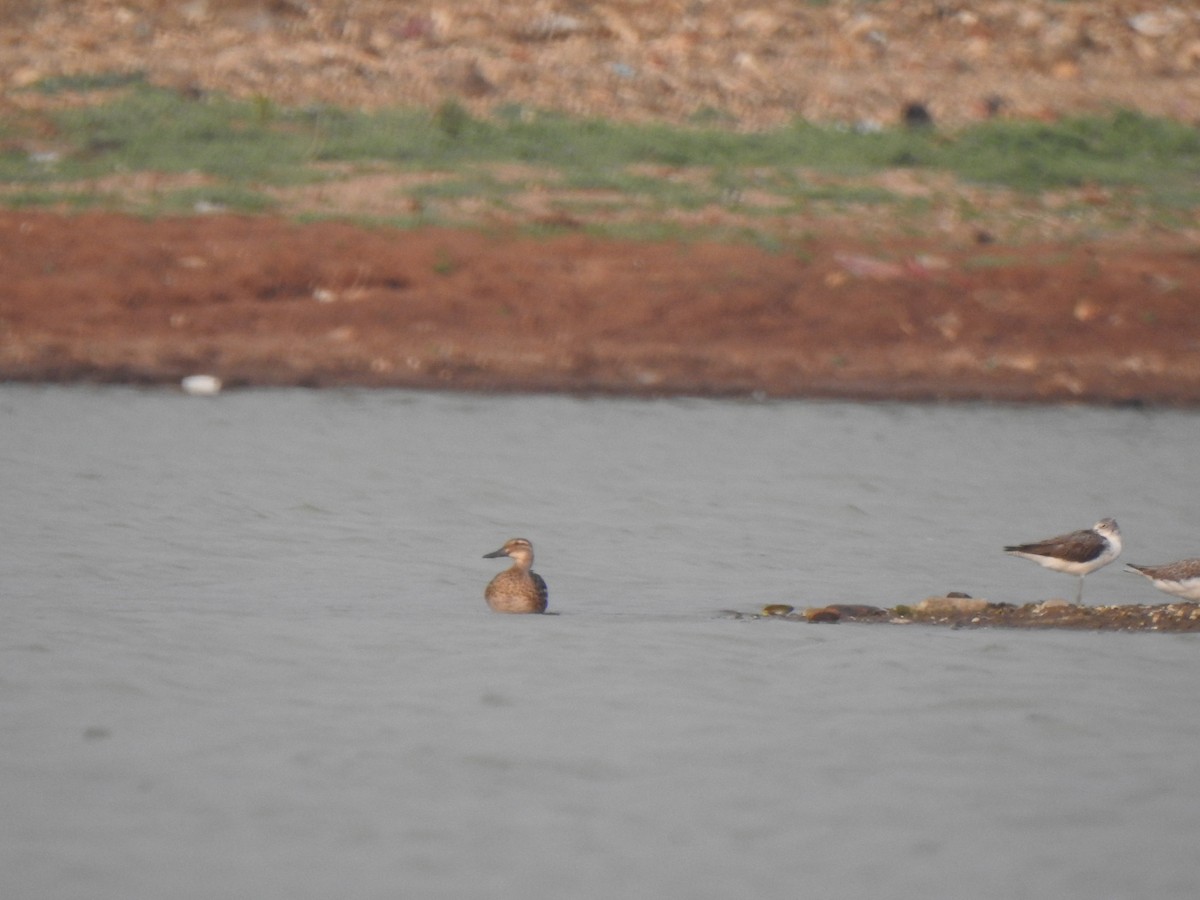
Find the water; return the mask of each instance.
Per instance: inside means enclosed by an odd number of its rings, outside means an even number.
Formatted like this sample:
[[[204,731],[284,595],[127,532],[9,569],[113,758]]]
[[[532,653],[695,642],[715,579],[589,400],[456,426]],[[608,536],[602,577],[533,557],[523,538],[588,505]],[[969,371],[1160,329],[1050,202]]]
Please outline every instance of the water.
[[[1126,536],[1125,561],[1156,563],[1200,553],[1194,522],[1200,414],[1170,411],[603,400],[364,392],[253,391],[200,400],[160,391],[0,387],[0,890],[5,898],[329,898],[635,897],[1194,898],[1200,888],[1200,775],[1193,756],[1200,736],[1200,647],[1193,636],[952,631],[918,627],[822,626],[718,618],[715,611],[773,603],[910,602],[950,589],[1016,602],[1074,593],[1075,580],[1006,556],[998,548],[1116,516]],[[484,609],[481,588],[503,564],[480,557],[516,534],[533,539],[558,617],[497,617]],[[1087,578],[1090,602],[1167,600],[1116,564]]]

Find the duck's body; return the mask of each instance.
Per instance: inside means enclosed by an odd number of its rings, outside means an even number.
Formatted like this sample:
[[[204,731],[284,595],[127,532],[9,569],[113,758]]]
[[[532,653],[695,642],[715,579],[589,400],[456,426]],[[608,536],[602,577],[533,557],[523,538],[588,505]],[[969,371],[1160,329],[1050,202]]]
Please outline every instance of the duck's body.
[[[493,578],[485,589],[484,596],[489,607],[495,612],[510,613],[544,613],[548,604],[548,589],[543,577],[532,571],[533,551],[531,543],[524,538],[515,538],[508,541],[498,550],[486,555],[482,558],[495,558],[507,556],[513,559],[513,565]]]
[[[1122,545],[1119,527],[1114,519],[1106,518],[1097,523],[1093,528],[1082,530],[1027,544],[1007,546],[1003,550],[1013,555],[1034,561],[1045,567],[1079,577],[1076,604],[1082,603],[1083,580],[1086,575],[1112,562],[1121,553]]]
[[[1127,564],[1125,570],[1145,577],[1150,580],[1154,587],[1167,593],[1192,601],[1200,601],[1200,558],[1191,558],[1168,564],[1153,566],[1142,566]]]

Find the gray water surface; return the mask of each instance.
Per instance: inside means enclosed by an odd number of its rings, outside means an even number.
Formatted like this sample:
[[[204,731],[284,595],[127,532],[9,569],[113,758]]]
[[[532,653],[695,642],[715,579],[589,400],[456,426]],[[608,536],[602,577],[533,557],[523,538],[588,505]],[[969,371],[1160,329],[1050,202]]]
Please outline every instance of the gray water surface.
[[[203,399],[127,389],[0,387],[0,891],[5,898],[781,897],[1194,898],[1200,890],[1200,778],[1194,758],[1200,735],[1200,647],[1193,636],[948,631],[921,627],[822,626],[719,618],[720,608],[755,609],[765,603],[910,602],[951,589],[1015,603],[1074,593],[1075,580],[1004,555],[1000,547],[1117,517],[1127,538],[1123,561],[1158,563],[1200,553],[1195,511],[1200,414],[1164,411],[495,397],[387,392],[247,391]],[[481,589],[503,563],[480,558],[517,534],[532,539],[557,617],[489,615]],[[1087,578],[1092,603],[1168,600],[1115,564]]]

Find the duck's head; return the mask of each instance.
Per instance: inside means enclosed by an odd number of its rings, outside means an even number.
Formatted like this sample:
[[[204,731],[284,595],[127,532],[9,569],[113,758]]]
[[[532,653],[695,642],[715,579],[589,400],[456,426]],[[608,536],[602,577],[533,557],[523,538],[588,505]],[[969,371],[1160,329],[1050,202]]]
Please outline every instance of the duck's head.
[[[495,558],[507,556],[513,559],[519,564],[527,568],[533,561],[533,548],[531,542],[523,538],[514,538],[509,540],[499,549],[493,552],[485,554],[483,558]]]

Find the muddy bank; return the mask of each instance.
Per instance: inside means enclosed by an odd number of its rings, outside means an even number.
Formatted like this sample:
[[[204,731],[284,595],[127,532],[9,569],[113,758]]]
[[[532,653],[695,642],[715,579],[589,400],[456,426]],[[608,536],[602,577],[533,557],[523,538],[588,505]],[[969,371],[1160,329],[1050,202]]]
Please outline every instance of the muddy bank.
[[[112,214],[0,213],[0,268],[6,275],[0,302],[0,379],[170,384],[198,371],[219,376],[227,385],[388,386],[503,391],[1029,401],[1071,401],[1192,405],[1200,399],[1200,257],[1186,241],[1068,245],[945,247],[910,238],[865,244],[847,236],[821,235],[773,252],[746,245],[601,240],[578,234],[542,239],[447,230],[396,231],[334,222],[303,224],[265,217],[205,216],[150,221]]]
[[[1149,605],[1135,604],[1096,607],[1078,606],[1061,601],[1017,605],[962,598],[959,603],[903,605],[887,609],[865,605],[837,605],[796,610],[789,605],[772,604],[753,614],[729,610],[725,615],[731,618],[770,619],[821,624],[839,623],[895,624],[906,625],[917,624],[957,628],[1002,628],[1036,630],[1119,631],[1200,632],[1200,603],[1182,602]],[[957,598],[932,598],[952,601]]]

